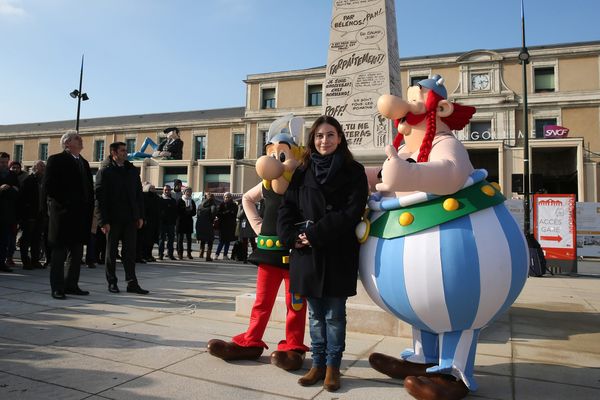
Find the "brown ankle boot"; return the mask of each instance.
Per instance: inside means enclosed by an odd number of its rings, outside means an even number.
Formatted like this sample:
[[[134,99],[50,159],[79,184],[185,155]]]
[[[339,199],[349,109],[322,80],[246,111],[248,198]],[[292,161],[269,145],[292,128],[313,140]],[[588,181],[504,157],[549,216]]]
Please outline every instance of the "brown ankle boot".
[[[205,249],[205,243],[203,246],[202,244],[200,250],[199,254],[199,258],[203,258],[204,257]]]
[[[211,258],[212,250],[212,244],[211,244],[207,246],[206,261],[208,262],[213,261],[212,256]]]
[[[469,390],[461,380],[457,380],[453,377],[448,375],[434,374],[420,377],[408,376],[404,381],[404,386],[409,394],[419,400],[458,400],[462,399],[468,395]]]
[[[332,392],[337,391],[340,387],[340,372],[339,368],[335,367],[327,366],[326,370],[326,374],[323,386],[327,391]]]
[[[298,383],[303,386],[310,386],[324,379],[326,374],[326,367],[312,367],[305,375],[298,380]]]

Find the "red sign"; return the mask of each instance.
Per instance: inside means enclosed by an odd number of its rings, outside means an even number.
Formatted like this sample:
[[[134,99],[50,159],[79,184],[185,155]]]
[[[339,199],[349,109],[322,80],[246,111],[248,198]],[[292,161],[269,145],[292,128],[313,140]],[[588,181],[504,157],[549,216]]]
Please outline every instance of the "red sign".
[[[543,127],[544,133],[544,138],[550,138],[548,139],[557,138],[564,138],[568,136],[569,130],[568,128],[563,127],[556,125],[546,125]]]
[[[540,244],[544,250],[546,259],[574,260],[576,256],[575,196],[572,194],[536,194],[534,197],[534,233]]]

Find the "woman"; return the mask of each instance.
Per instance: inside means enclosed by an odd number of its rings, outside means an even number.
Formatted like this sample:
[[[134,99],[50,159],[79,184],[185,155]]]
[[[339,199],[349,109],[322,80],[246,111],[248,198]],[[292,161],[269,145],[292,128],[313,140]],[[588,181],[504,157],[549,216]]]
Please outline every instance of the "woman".
[[[193,218],[196,213],[196,206],[194,201],[192,198],[192,189],[189,187],[184,190],[184,194],[182,196],[177,202],[177,207],[178,213],[176,225],[177,239],[177,247],[178,257],[181,261],[183,258],[183,241],[185,236],[187,242],[187,255],[188,259],[193,259],[191,246],[192,242],[192,238],[191,236],[194,227],[193,222]]]
[[[230,243],[236,239],[235,234],[237,211],[238,213],[238,207],[232,198],[232,195],[229,191],[224,194],[224,201],[219,206],[217,212],[219,235],[219,243],[216,252],[216,259],[219,259],[219,255],[223,249],[223,260],[229,260],[228,254]]]
[[[199,257],[202,258],[206,256],[206,261],[208,262],[213,261],[211,257],[214,238],[213,222],[215,218],[217,209],[213,193],[208,193],[205,198],[197,209],[196,229],[196,237],[199,242],[200,240],[200,252]],[[207,247],[206,254],[205,251],[206,246]]]
[[[324,379],[324,388],[330,392],[340,388],[340,366],[345,344],[346,318],[345,308],[347,297],[356,295],[359,244],[353,231],[363,214],[368,194],[368,186],[364,167],[353,159],[341,126],[335,118],[321,115],[311,128],[308,140],[308,150],[303,160],[303,165],[296,170],[279,211],[278,234],[286,246],[292,248],[290,259],[290,291],[306,297],[309,305],[309,321],[313,360],[312,368],[297,382],[304,386],[312,385]]]
[[[238,238],[238,242],[241,247],[241,254],[237,255],[238,261],[242,261],[247,264],[248,254],[248,244],[250,244],[253,252],[257,247],[255,239],[256,235],[249,222],[242,205],[241,200],[238,204],[237,225],[236,229],[236,233]],[[232,252],[232,258],[233,256],[233,250]]]

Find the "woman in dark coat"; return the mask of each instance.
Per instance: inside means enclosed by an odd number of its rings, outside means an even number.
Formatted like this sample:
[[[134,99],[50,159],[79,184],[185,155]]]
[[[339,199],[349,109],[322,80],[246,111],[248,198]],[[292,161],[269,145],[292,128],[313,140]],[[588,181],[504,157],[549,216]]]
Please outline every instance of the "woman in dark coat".
[[[160,197],[156,194],[154,185],[148,184],[143,187],[144,213],[144,224],[141,230],[142,232],[142,241],[141,258],[147,262],[152,262],[157,260],[152,256],[153,247],[157,242],[158,244],[160,223]]]
[[[184,191],[183,195],[177,202],[178,215],[176,224],[177,240],[177,249],[179,260],[183,259],[183,241],[185,237],[187,241],[187,255],[188,259],[193,259],[191,252],[192,234],[194,229],[193,218],[196,214],[196,206],[194,201],[191,196],[192,194],[192,189],[188,187]]]
[[[200,240],[200,252],[199,257],[202,258],[205,256],[205,247],[208,245],[206,253],[206,261],[212,261],[211,257],[214,238],[214,233],[213,222],[216,216],[217,211],[217,207],[212,193],[208,193],[207,197],[203,201],[197,209],[196,220],[196,237],[199,242]]]
[[[219,243],[216,252],[216,258],[217,260],[222,249],[223,249],[223,260],[229,260],[227,255],[229,249],[230,243],[236,239],[235,235],[236,221],[238,207],[232,199],[231,193],[227,192],[224,195],[224,201],[219,205],[217,213],[219,236]]]
[[[241,244],[241,258],[238,260],[247,263],[248,253],[248,244],[250,244],[253,251],[257,248],[256,241],[255,242],[256,234],[250,224],[243,208],[240,201],[238,205],[237,224],[236,232],[237,232],[238,239]]]
[[[340,386],[340,365],[345,345],[346,318],[345,307],[347,298],[356,294],[358,267],[359,244],[354,231],[364,211],[368,194],[368,185],[363,166],[354,160],[350,152],[341,126],[335,118],[321,115],[311,128],[307,144],[309,148],[302,165],[296,170],[279,211],[278,234],[286,246],[292,249],[290,257],[290,291],[306,297],[309,305],[309,321],[312,349],[313,364],[309,372],[297,381],[303,386],[312,385],[324,379],[324,389],[335,392]]]

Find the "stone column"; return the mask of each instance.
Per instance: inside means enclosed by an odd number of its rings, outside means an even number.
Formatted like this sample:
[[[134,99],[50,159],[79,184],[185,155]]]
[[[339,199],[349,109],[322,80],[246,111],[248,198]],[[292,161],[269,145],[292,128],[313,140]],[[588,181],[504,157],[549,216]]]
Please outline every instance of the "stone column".
[[[377,100],[381,94],[393,94],[401,97],[400,71],[396,27],[394,0],[333,0],[333,4],[326,76],[324,84],[324,114],[335,117],[342,124],[351,149],[359,161],[365,162],[378,160],[385,156],[383,148],[392,142],[392,122],[382,117],[378,112],[376,106]]]

